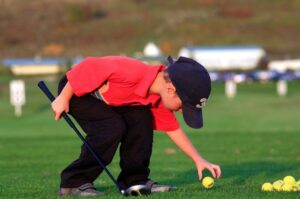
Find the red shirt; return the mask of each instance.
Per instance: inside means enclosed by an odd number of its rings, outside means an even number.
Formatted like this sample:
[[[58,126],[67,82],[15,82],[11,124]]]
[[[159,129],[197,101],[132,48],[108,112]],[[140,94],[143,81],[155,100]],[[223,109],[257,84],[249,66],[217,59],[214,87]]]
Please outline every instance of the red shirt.
[[[155,66],[151,66],[132,58],[121,56],[108,56],[99,58],[89,57],[85,59],[69,71],[67,73],[67,78],[76,96],[81,96],[86,94],[95,92],[95,96],[112,106],[122,106],[127,105],[131,106],[140,105],[147,105],[151,104],[151,109],[153,116],[153,126],[154,130],[171,131],[179,129],[179,124],[173,112],[165,108],[164,107],[161,100],[160,95],[152,94],[148,93],[149,89],[159,72],[165,70],[165,66],[161,65]],[[108,90],[103,93],[97,92],[100,87],[106,82],[108,86]]]

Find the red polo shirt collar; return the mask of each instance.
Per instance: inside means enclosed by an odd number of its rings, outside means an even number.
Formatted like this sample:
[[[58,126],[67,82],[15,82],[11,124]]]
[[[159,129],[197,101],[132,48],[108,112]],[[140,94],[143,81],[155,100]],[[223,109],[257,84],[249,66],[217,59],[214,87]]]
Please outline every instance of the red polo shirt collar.
[[[149,66],[148,71],[143,78],[139,83],[139,84],[135,90],[134,92],[135,94],[144,98],[147,98],[152,105],[153,106],[157,103],[160,98],[160,96],[156,94],[154,94],[148,95],[149,91],[150,88],[158,73],[165,70],[166,68],[165,66],[161,65],[157,66],[150,67]]]

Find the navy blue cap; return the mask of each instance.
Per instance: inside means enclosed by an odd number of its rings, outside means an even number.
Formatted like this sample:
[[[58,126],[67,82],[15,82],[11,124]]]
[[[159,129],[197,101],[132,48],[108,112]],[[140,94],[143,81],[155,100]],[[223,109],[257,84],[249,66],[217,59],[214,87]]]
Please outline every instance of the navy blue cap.
[[[202,109],[204,106],[211,92],[211,82],[209,74],[207,70],[199,63],[192,59],[184,57],[180,57],[175,62],[171,57],[167,57],[170,64],[166,71],[168,72],[170,79],[172,83],[175,87],[178,95],[182,102],[182,106],[183,116],[185,121],[190,127],[195,128],[201,128],[203,125]]]

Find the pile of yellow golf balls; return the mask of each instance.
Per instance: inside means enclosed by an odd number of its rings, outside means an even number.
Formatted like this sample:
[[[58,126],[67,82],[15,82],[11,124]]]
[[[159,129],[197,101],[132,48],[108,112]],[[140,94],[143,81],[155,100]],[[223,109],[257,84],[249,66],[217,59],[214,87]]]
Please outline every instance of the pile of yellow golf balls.
[[[264,191],[276,191],[280,192],[281,191],[285,192],[296,191],[300,191],[300,180],[296,181],[294,177],[292,176],[287,176],[282,179],[283,180],[278,180],[272,183],[268,182],[264,183],[261,188],[263,192]]]

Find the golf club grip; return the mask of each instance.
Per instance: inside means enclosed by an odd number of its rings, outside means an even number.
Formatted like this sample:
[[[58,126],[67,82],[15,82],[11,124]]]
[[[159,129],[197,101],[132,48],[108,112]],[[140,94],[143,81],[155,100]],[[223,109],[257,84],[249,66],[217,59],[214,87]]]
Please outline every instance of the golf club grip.
[[[103,163],[99,156],[97,154],[94,150],[85,139],[67,114],[68,113],[64,112],[61,115],[66,121],[69,125],[75,132],[88,149],[92,154],[97,161],[106,172],[108,175],[116,185],[123,196],[124,192],[124,191],[112,175]],[[54,95],[51,92],[48,88],[44,81],[40,81],[37,86],[41,89],[51,102],[53,102],[55,99]]]

